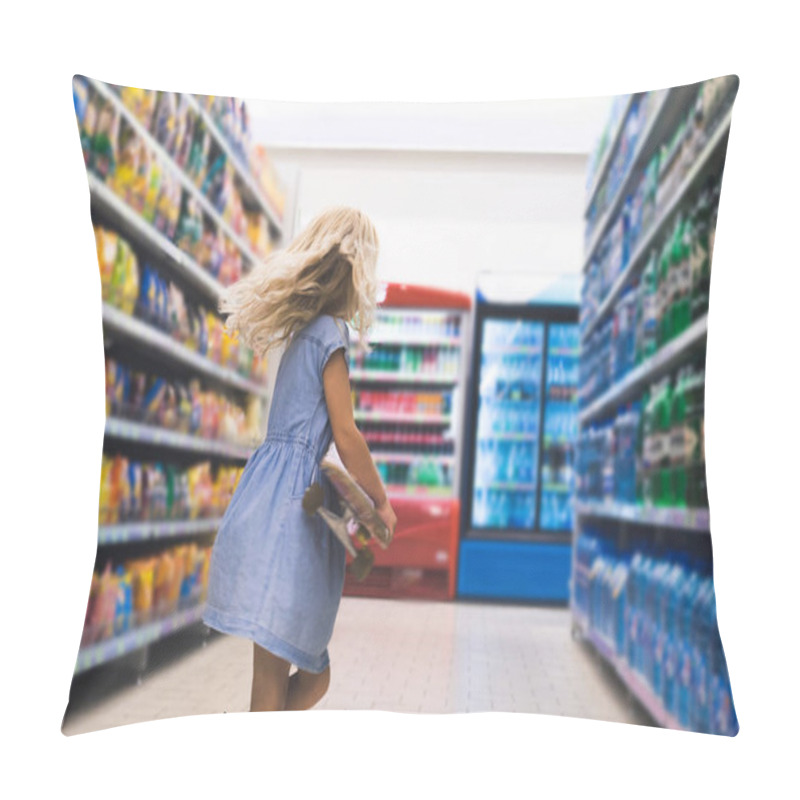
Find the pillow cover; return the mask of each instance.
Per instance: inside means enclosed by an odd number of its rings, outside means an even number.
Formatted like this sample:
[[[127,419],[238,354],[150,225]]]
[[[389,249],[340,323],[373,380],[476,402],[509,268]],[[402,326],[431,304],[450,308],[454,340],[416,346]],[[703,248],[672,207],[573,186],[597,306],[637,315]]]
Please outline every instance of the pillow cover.
[[[341,665],[321,706],[427,712],[497,710],[569,714],[726,735],[739,732],[716,616],[704,448],[704,374],[711,263],[722,174],[738,78],[730,77],[614,98],[589,159],[560,156],[571,203],[585,212],[570,229],[585,238],[579,297],[563,292],[564,274],[535,294],[511,288],[512,299],[494,300],[462,274],[458,291],[413,286],[398,272],[382,299],[367,352],[352,348],[349,354],[355,416],[398,514],[398,531],[365,580],[345,579],[343,604],[330,647]],[[292,240],[299,197],[290,197],[279,163],[253,140],[251,107],[241,100],[121,87],[76,75],[72,94],[89,185],[101,285],[106,377],[106,425],[102,457],[97,557],[64,728],[65,734],[165,716],[246,710],[252,657],[248,639],[213,635],[202,623],[214,537],[247,462],[264,438],[278,355],[255,353],[226,331],[218,306],[221,291]],[[187,665],[180,680],[220,689],[181,695],[157,668],[134,696],[127,678],[148,671],[148,659]],[[582,679],[593,653],[610,665],[616,678]],[[370,625],[396,630],[398,645],[377,636],[370,651]],[[90,702],[110,680],[116,689],[97,711]],[[586,178],[583,197],[573,177],[579,160]],[[455,636],[449,613],[455,603],[463,629]],[[338,676],[386,675],[374,683]]]

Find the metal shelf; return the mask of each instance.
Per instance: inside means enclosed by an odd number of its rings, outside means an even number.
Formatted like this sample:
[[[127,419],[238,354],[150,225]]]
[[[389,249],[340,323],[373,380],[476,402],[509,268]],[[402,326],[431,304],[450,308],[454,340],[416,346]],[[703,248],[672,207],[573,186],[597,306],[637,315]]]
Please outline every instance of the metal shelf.
[[[181,520],[170,520],[150,522],[145,521],[103,525],[99,526],[98,539],[98,545],[112,545],[138,541],[170,539],[181,536],[189,536],[213,533],[218,529],[222,518],[211,518],[209,519]]]
[[[628,665],[626,660],[618,656],[612,645],[602,634],[589,628],[587,621],[580,612],[573,608],[573,618],[585,639],[590,642],[596,651],[614,670],[625,685],[658,725],[664,728],[675,730],[686,730],[675,717],[665,710],[661,701],[647,684],[641,676]]]
[[[250,195],[252,200],[259,205],[269,218],[273,227],[281,236],[283,231],[282,222],[268,197],[256,182],[255,177],[233,149],[227,140],[223,132],[209,113],[200,103],[195,96],[188,94],[183,94],[192,109],[199,115],[219,146],[223,149],[227,157],[232,163]]]
[[[106,83],[93,79],[88,79],[94,89],[115,107],[117,111],[125,117],[126,121],[143,140],[163,165],[169,168],[187,191],[191,193],[202,207],[205,212],[225,233],[251,263],[256,263],[261,260],[250,247],[222,216],[183,170],[136,117],[134,113],[123,103],[121,99]]]
[[[253,451],[249,448],[221,441],[217,441],[149,425],[112,417],[106,420],[105,436],[180,450],[189,451],[239,460],[247,460]]]
[[[194,369],[203,374],[220,382],[249,393],[263,397],[267,396],[266,387],[245,378],[230,370],[220,366],[204,356],[186,347],[159,330],[104,302],[102,312],[103,325],[111,333],[124,338],[145,349],[149,348],[167,357]]]
[[[410,464],[421,460],[443,464],[453,464],[455,459],[453,455],[427,455],[423,453],[399,453],[372,451],[371,453],[373,460],[390,463]]]
[[[211,300],[216,308],[223,289],[222,285],[205,269],[180,249],[119,197],[94,174],[88,173],[89,184],[92,204],[99,210],[113,219],[128,237],[160,252],[168,266],[177,274],[189,282]]]
[[[478,433],[477,437],[478,441],[488,441],[486,440],[499,441],[528,442],[533,442],[537,441],[539,437],[537,433],[515,433],[507,432],[497,433],[489,432],[487,433]]]
[[[474,490],[491,491],[536,492],[537,483],[527,483],[515,482],[497,481],[481,485],[477,481],[474,486]]]
[[[600,517],[628,521],[647,526],[656,527],[667,527],[700,533],[708,533],[710,529],[710,519],[709,508],[653,508],[617,503],[591,502],[575,500],[575,510],[578,515]]]
[[[483,355],[522,355],[539,356],[543,355],[543,346],[539,345],[510,345],[498,347],[485,348],[481,351]]]
[[[591,241],[586,253],[585,260],[582,270],[585,273],[591,261],[592,256],[603,238],[612,221],[619,212],[622,203],[632,183],[634,175],[638,174],[642,154],[646,152],[653,146],[655,139],[654,133],[658,131],[665,111],[676,97],[678,90],[670,89],[664,92],[657,107],[653,108],[646,128],[639,138],[627,173],[621,182],[615,194],[607,206],[606,210],[595,226]]]
[[[457,347],[462,346],[462,340],[460,336],[433,336],[422,339],[418,337],[412,338],[399,335],[389,335],[387,336],[370,336],[368,341],[371,346],[380,345],[399,345],[413,347],[450,346]],[[353,344],[360,342],[357,334],[353,334]]]
[[[578,418],[581,425],[613,408],[640,386],[653,380],[668,370],[683,357],[685,353],[705,339],[708,328],[708,319],[707,315],[699,319],[672,341],[667,343],[650,358],[629,373],[593,402],[584,410],[579,412]]]
[[[584,343],[603,318],[608,314],[621,291],[639,266],[644,264],[655,239],[716,152],[720,146],[730,127],[732,112],[731,108],[719,124],[698,158],[686,174],[670,200],[641,239],[629,261],[628,265],[617,278],[600,305],[593,319],[586,325],[580,341]]]
[[[445,487],[422,486],[402,485],[388,484],[385,488],[388,496],[405,497],[417,497],[446,498],[453,496],[453,488],[449,486]]]
[[[152,643],[201,620],[204,606],[202,604],[178,612],[164,619],[150,623],[115,637],[80,649],[74,672],[77,674],[99,665],[139,650]]]
[[[354,381],[382,383],[394,383],[449,386],[454,385],[458,382],[458,376],[444,376],[436,374],[395,372],[360,369],[351,369],[349,378]]]
[[[636,93],[629,95],[624,108],[621,113],[615,130],[604,155],[596,171],[593,183],[587,195],[584,216],[588,215],[590,209],[596,195],[605,178],[614,155],[618,147],[625,124],[633,102]]]
[[[436,425],[447,425],[451,423],[452,419],[451,415],[419,414],[394,413],[379,411],[367,411],[355,410],[354,417],[357,421],[387,423],[423,424]]]

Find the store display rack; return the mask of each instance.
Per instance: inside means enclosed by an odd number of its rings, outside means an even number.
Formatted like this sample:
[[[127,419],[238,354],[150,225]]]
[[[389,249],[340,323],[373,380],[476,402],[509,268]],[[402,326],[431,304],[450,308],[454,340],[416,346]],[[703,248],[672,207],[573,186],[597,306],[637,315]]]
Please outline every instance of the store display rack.
[[[586,255],[582,270],[585,274],[590,264],[592,256],[601,242],[611,223],[619,214],[625,197],[629,191],[634,177],[657,145],[655,138],[663,127],[665,119],[680,101],[685,89],[671,89],[660,94],[657,107],[652,111],[646,129],[638,140],[628,171],[595,228]],[[630,109],[630,104],[620,122],[620,132],[624,125]],[[615,146],[619,145],[619,134]],[[614,154],[609,151],[609,158]]]
[[[216,517],[207,519],[177,520],[169,520],[149,522],[132,522],[99,526],[98,544],[105,545],[124,544],[152,540],[163,540],[172,538],[214,533],[218,529],[221,519]]]
[[[582,615],[574,610],[573,615],[573,624],[576,630],[585,640],[589,642],[606,663],[610,665],[627,689],[660,727],[675,730],[686,730],[674,717],[665,710],[660,700],[652,691],[646,683],[627,663],[624,659],[620,658],[607,638],[597,631],[589,627],[588,622]]]
[[[356,410],[354,414],[355,421],[425,425],[449,425],[452,420],[451,415],[435,414],[416,414],[387,412],[381,411],[364,411]]]
[[[135,652],[201,620],[204,606],[200,604],[178,612],[164,619],[155,621],[109,639],[85,647],[80,650],[74,672],[78,674],[110,661]]]
[[[456,385],[459,380],[458,376],[449,376],[432,373],[408,373],[351,368],[349,375],[352,381],[397,384],[446,385]]]
[[[605,518],[636,523],[643,526],[667,527],[687,531],[693,531],[706,534],[710,528],[710,517],[708,508],[670,508],[648,507],[609,502],[598,502],[576,501],[576,511],[580,516]]]
[[[138,361],[158,361],[225,390],[260,399],[266,420],[269,396],[265,383],[239,374],[234,367],[223,366],[179,342],[161,330],[105,302],[101,309],[105,346],[119,348],[135,356]],[[212,274],[166,236],[94,174],[88,173],[92,218],[127,238],[135,248],[141,249],[180,286],[194,290],[211,310],[216,309],[224,287]],[[229,442],[212,440],[112,416],[105,420],[106,448],[111,441],[116,451],[146,445],[152,449],[157,460],[168,462],[180,453],[219,463],[242,463],[252,454],[252,448]],[[165,150],[125,104],[115,88],[98,80],[87,79],[92,90],[102,97],[131,128],[164,170],[170,172],[187,194],[195,200],[207,218],[241,252],[245,270],[260,259],[246,240],[224,219],[189,176]],[[145,661],[149,644],[201,621],[202,603],[79,650],[75,672],[80,673],[137,650]],[[210,518],[129,521],[98,526],[98,547],[110,554],[123,545],[161,542],[181,537],[206,541],[215,534],[221,521],[217,516]],[[245,204],[264,213],[274,243],[291,234],[254,176],[226,140],[225,135],[197,97],[183,95],[191,108],[200,117],[210,136],[232,164]]]
[[[587,193],[585,215],[588,215],[589,211],[597,193],[605,178],[611,163],[613,154],[616,152],[621,138],[627,116],[636,95],[631,93],[627,98],[605,152],[596,170],[592,185]]]
[[[714,133],[670,200],[661,211],[648,230],[644,234],[632,255],[626,268],[621,272],[604,298],[592,320],[586,324],[582,336],[582,342],[586,341],[591,334],[613,308],[624,287],[628,284],[630,280],[644,265],[655,240],[665,229],[680,204],[693,187],[697,185],[707,170],[709,165],[726,142],[730,126],[732,111],[728,112],[717,127]],[[584,267],[584,273],[592,255],[592,250]]]
[[[596,535],[611,535],[617,546],[627,547],[627,537],[619,538],[621,532],[634,529],[641,535],[683,549],[706,543],[710,528],[709,508],[646,507],[615,502],[592,502],[576,500],[573,539],[571,608],[575,633],[591,644],[600,657],[612,667],[627,688],[660,726],[682,730],[677,720],[666,711],[662,702],[642,677],[631,668],[602,633],[590,626],[588,618],[578,606],[574,595],[577,576],[587,572],[577,560],[578,542],[582,530],[597,521],[605,521],[605,526]],[[583,344],[611,312],[623,290],[643,267],[654,244],[702,180],[723,161],[732,115],[729,108],[706,133],[708,138],[671,197],[658,212],[649,229],[643,232],[626,266],[616,278],[594,316],[584,327],[581,338]],[[579,426],[584,427],[614,410],[655,380],[692,360],[707,345],[708,315],[696,320],[676,338],[666,343],[653,355],[620,379],[579,413]],[[638,142],[635,153],[618,189],[593,232],[583,268],[585,274],[596,250],[611,226],[622,212],[623,203],[645,165],[656,151],[677,129],[696,96],[697,85],[668,90],[661,98]],[[602,169],[606,170],[617,146],[631,106],[630,101],[617,126],[614,142],[605,157]],[[587,213],[604,176],[599,172],[588,201]]]
[[[206,127],[210,131],[216,142],[222,149],[226,156],[232,163],[242,183],[242,187],[250,203],[259,207],[267,216],[273,229],[279,236],[282,232],[282,223],[278,214],[271,202],[257,184],[250,172],[241,162],[240,158],[231,147],[217,124],[206,110],[200,104],[194,95],[186,94],[184,96],[192,109],[201,117]]]
[[[676,364],[686,359],[687,354],[705,342],[708,328],[707,314],[696,321],[672,341],[667,343],[650,358],[641,364],[620,380],[579,414],[579,423],[584,424],[613,409],[642,387],[656,379],[669,370]]]
[[[252,449],[222,441],[208,439],[141,423],[111,417],[106,419],[105,435],[111,438],[157,446],[166,449],[194,452],[236,460],[246,461],[252,453]]]
[[[142,321],[126,314],[110,304],[103,303],[102,318],[105,330],[112,336],[125,340],[132,346],[141,350],[150,350],[221,384],[251,394],[266,398],[268,393],[266,387],[245,378],[233,371],[225,368],[174,340],[166,334]]]
[[[105,218],[124,235],[137,242],[140,246],[158,254],[159,265],[165,267],[179,280],[188,282],[217,308],[223,287],[210,273],[184,252],[116,195],[113,191],[94,175],[88,175],[92,208]]]
[[[147,145],[148,149],[157,157],[159,162],[177,178],[184,190],[190,193],[206,214],[226,235],[237,247],[250,264],[257,263],[260,259],[252,250],[248,243],[232,228],[184,171],[153,137],[114,91],[106,83],[89,78],[90,86],[116,109],[116,110]],[[212,126],[212,135],[216,127]]]

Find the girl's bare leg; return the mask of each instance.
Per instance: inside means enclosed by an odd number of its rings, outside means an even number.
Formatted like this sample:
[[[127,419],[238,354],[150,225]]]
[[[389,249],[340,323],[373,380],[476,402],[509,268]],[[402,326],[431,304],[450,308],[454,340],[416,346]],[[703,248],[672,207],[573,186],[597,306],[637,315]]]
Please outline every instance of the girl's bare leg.
[[[289,677],[288,689],[285,708],[289,710],[305,710],[309,709],[319,702],[326,693],[330,683],[330,667],[328,666],[323,672],[318,674],[299,670]]]
[[[253,674],[250,711],[280,711],[285,710],[289,685],[289,674],[290,664],[257,645],[254,644]]]

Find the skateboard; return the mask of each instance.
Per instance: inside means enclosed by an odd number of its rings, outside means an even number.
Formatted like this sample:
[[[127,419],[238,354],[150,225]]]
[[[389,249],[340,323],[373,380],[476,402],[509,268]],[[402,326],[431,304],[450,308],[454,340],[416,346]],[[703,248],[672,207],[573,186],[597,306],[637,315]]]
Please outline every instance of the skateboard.
[[[324,506],[324,493],[321,483],[315,483],[306,489],[302,503],[306,513],[320,516],[343,545],[352,558],[348,568],[358,581],[363,581],[371,571],[375,557],[367,543],[374,538],[383,549],[387,548],[391,540],[390,532],[376,511],[371,499],[330,452],[321,462],[320,467],[336,491],[340,499],[343,513],[339,515]]]

